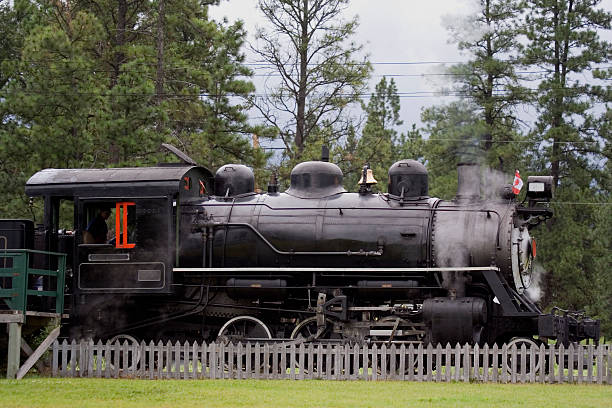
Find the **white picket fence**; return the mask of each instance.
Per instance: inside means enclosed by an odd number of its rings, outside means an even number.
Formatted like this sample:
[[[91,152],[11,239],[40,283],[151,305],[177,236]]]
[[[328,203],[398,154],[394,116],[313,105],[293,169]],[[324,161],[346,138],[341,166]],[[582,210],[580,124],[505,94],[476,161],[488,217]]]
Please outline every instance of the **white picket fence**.
[[[243,344],[169,343],[145,344],[77,342],[55,342],[52,347],[52,375],[58,377],[138,378],[149,379],[280,379],[379,380],[491,382],[508,383],[585,383],[612,384],[612,345],[567,347],[544,346],[529,348],[504,345],[500,347],[460,345],[443,347],[403,345],[382,345],[298,344],[249,343]]]

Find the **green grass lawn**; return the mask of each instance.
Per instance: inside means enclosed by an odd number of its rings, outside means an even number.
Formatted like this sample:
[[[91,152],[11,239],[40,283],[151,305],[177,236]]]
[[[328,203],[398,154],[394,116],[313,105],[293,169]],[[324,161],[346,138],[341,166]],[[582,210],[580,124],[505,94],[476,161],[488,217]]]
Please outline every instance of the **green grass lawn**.
[[[260,407],[265,408],[288,407],[442,407],[612,407],[612,386],[591,385],[512,385],[490,384],[382,382],[282,381],[243,381],[221,380],[178,381],[166,380],[150,381],[142,380],[58,379],[26,379],[19,381],[0,380],[0,406],[4,408],[25,407],[68,407],[72,408],[91,407],[141,407],[145,408],[166,407]]]

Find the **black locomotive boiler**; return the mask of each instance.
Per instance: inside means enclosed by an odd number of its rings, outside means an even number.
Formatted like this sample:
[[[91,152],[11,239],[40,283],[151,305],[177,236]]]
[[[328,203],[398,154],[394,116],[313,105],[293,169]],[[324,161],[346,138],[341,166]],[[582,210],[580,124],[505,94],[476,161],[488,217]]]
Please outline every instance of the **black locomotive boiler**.
[[[372,193],[373,177],[365,168],[358,194],[345,192],[341,168],[326,161],[303,162],[292,169],[290,187],[282,193],[273,182],[266,193],[255,193],[253,172],[243,165],[231,164],[221,167],[214,176],[204,168],[188,163],[145,168],[84,169],[46,169],[35,174],[26,184],[26,194],[45,198],[44,225],[37,227],[37,249],[67,252],[71,269],[66,292],[70,297],[70,337],[154,339],[306,341],[451,343],[492,344],[512,341],[530,343],[550,338],[566,343],[599,336],[599,322],[566,313],[545,314],[525,295],[536,247],[528,231],[552,215],[546,204],[552,196],[552,183],[549,177],[529,177],[526,204],[519,204],[510,190],[503,188],[493,200],[480,198],[480,167],[469,163],[458,166],[458,193],[452,202],[429,197],[427,168],[414,160],[401,160],[389,169],[387,194]],[[111,241],[91,244],[85,231],[101,210],[110,208]],[[60,231],[60,219],[73,217],[73,232]]]

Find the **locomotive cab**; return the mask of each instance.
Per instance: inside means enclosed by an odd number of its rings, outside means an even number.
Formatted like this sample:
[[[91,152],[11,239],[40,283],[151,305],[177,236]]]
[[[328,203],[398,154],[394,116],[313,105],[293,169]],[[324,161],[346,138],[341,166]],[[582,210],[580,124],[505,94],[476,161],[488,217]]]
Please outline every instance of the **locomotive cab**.
[[[39,235],[45,237],[38,249],[61,250],[69,254],[71,269],[67,280],[68,293],[72,295],[71,308],[79,314],[86,314],[98,303],[119,305],[121,299],[148,294],[169,294],[173,292],[172,268],[176,265],[180,246],[178,217],[181,203],[196,199],[200,200],[212,190],[212,174],[201,167],[181,165],[145,168],[89,169],[46,169],[37,173],[27,182],[26,192],[30,197],[43,196],[45,205],[43,226]],[[74,226],[67,231],[60,229],[61,223]],[[109,302],[109,296],[115,295],[116,301]]]

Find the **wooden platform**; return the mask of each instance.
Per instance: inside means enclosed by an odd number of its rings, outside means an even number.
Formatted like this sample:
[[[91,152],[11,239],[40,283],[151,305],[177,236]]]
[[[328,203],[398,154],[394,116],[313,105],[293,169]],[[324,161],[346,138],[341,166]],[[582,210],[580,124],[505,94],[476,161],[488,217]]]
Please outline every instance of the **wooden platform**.
[[[24,318],[24,314],[19,311],[15,310],[0,310],[0,323],[24,323],[24,322],[28,316],[52,319],[61,319],[70,317],[68,314],[61,314],[57,313],[43,312],[27,311]]]
[[[54,340],[58,337],[60,329],[60,322],[62,318],[68,318],[67,314],[45,312],[27,311],[24,315],[21,311],[13,310],[0,310],[0,323],[8,324],[7,379],[20,379],[35,365],[42,369],[42,365],[38,361]],[[38,328],[48,325],[50,322],[54,322],[55,328],[39,346],[36,350],[32,350],[22,337],[22,332],[25,326],[35,326]],[[22,366],[20,358],[21,351],[27,352],[28,358]]]

